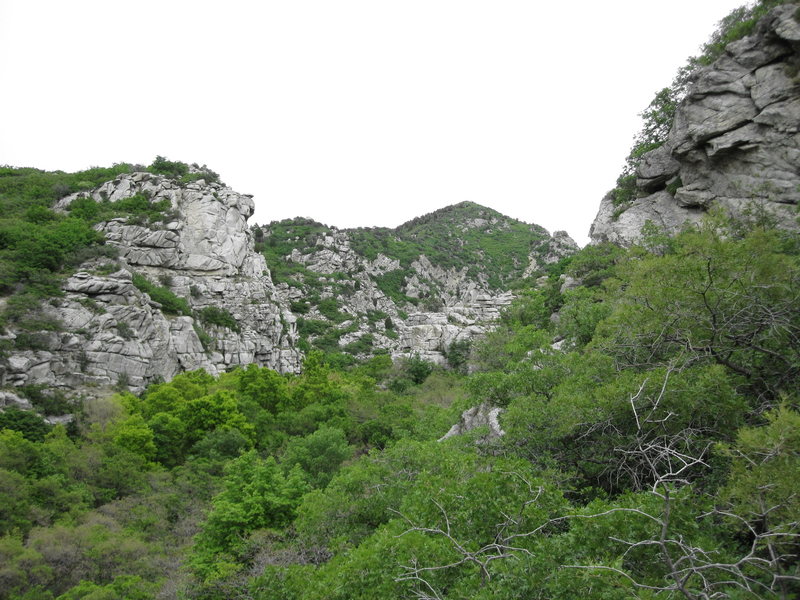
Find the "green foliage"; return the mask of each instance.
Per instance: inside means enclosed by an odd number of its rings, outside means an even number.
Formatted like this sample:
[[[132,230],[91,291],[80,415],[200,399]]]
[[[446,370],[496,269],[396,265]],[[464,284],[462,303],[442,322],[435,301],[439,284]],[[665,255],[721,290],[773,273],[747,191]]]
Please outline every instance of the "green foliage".
[[[416,356],[396,363],[384,354],[358,364],[337,345],[341,336],[359,326],[341,327],[340,297],[350,289],[337,274],[293,273],[308,292],[303,300],[326,318],[298,320],[300,334],[329,352],[309,349],[301,374],[281,374],[251,364],[214,377],[203,371],[184,372],[137,395],[88,396],[80,409],[44,387],[22,388],[39,410],[78,412],[74,432],[48,427],[35,415],[6,408],[0,421],[0,600],[26,598],[405,598],[596,598],[743,597],[743,575],[764,598],[795,597],[798,512],[796,492],[800,426],[796,395],[800,370],[800,270],[798,237],[775,229],[756,213],[737,223],[713,214],[706,224],[670,239],[650,225],[640,247],[593,246],[552,267],[538,289],[516,288],[517,297],[491,332],[471,347],[454,342],[446,353],[454,370],[438,369]],[[365,252],[394,253],[401,265],[392,288],[402,299],[405,272],[420,250],[445,252],[432,238],[449,218],[470,229],[514,232],[514,226],[468,205],[407,224],[390,235],[370,230],[359,238]],[[39,303],[57,285],[56,272],[44,270],[26,280],[27,290],[6,300],[6,319],[22,333],[38,334],[47,318]],[[300,220],[264,228],[260,242],[280,255],[284,243],[302,252],[315,246],[324,226]],[[483,402],[507,409],[498,417],[505,436],[489,439],[485,427],[438,442],[465,410]],[[372,330],[343,349],[366,354],[391,319],[377,308],[363,315]],[[137,275],[137,284],[175,314],[192,315],[187,301]],[[40,202],[25,207],[22,227],[50,228],[64,222]],[[198,311],[198,321],[233,328],[232,315]],[[684,594],[676,588],[675,564],[686,565]],[[584,282],[561,295],[562,273]],[[497,259],[498,281],[514,275]]]
[[[324,426],[313,433],[302,438],[293,438],[288,444],[282,459],[284,470],[289,472],[297,465],[308,477],[309,482],[315,487],[324,488],[344,461],[348,460],[353,455],[353,450],[348,444],[344,433],[341,429]]]
[[[422,359],[417,355],[413,355],[404,361],[402,365],[403,373],[409,377],[414,384],[422,384],[433,371],[434,365],[431,363]]]
[[[389,271],[381,275],[376,276],[374,279],[376,286],[387,296],[397,303],[402,304],[411,301],[409,297],[407,297],[403,291],[406,278],[411,275],[411,271],[404,269]]]
[[[730,475],[727,483],[719,494],[732,514],[747,515],[747,520],[733,524],[745,535],[748,526],[780,533],[786,536],[785,540],[767,538],[760,541],[759,551],[766,552],[774,551],[776,545],[787,551],[795,544],[787,543],[788,539],[797,535],[800,525],[800,501],[796,493],[796,478],[800,468],[800,414],[784,405],[766,414],[765,426],[741,428],[735,442],[721,446],[720,451],[732,461]]]
[[[149,295],[152,300],[159,303],[163,312],[169,314],[190,316],[192,312],[186,299],[179,297],[167,288],[153,284],[147,278],[137,273],[133,273],[133,284],[141,291]]]
[[[701,56],[690,59],[689,67],[709,65],[722,55],[726,46],[730,43],[750,35],[754,30],[759,20],[773,8],[784,4],[791,3],[792,0],[759,0],[748,5],[744,5],[734,10],[720,21],[717,29],[707,43],[703,45]]]
[[[7,429],[19,432],[28,440],[36,442],[42,442],[47,434],[50,430],[50,426],[40,417],[34,413],[11,407],[3,410],[0,414],[0,430]]]
[[[211,511],[198,536],[194,550],[193,566],[204,579],[211,580],[228,575],[237,569],[235,562],[238,553],[244,546],[243,541],[247,535],[260,528],[287,526],[292,520],[296,509],[303,495],[308,489],[301,470],[296,467],[285,476],[273,458],[260,459],[253,450],[230,462],[226,470],[222,491],[213,499]]]
[[[201,321],[208,324],[222,326],[239,333],[241,330],[239,323],[228,310],[214,306],[207,306],[200,310],[197,314]]]
[[[82,581],[67,592],[59,596],[56,600],[150,600],[156,592],[158,586],[137,576],[121,575],[114,578],[110,584],[100,585],[90,581]]]
[[[60,171],[48,172],[31,168],[0,167],[0,196],[3,206],[3,213],[6,217],[11,213],[17,213],[21,210],[28,210],[34,205],[49,207],[53,201],[70,194],[91,189],[122,174],[132,172],[132,166],[128,164],[117,164],[109,168],[101,168],[97,167],[74,173],[65,173]]]
[[[426,298],[413,298],[405,294],[406,280],[415,273],[411,264],[425,256],[437,266],[466,272],[476,278],[479,270],[485,274],[490,287],[503,288],[521,277],[529,262],[529,254],[545,254],[547,235],[542,228],[511,219],[485,207],[469,202],[464,202],[417,218],[393,230],[382,228],[355,229],[346,231],[352,249],[366,259],[373,260],[382,255],[398,261],[401,267],[370,276],[376,286],[399,306],[419,303],[427,310],[437,310],[439,301],[435,294]],[[333,230],[322,224],[306,219],[294,219],[271,223],[258,231],[263,241],[257,242],[257,249],[265,254],[274,281],[306,289],[305,299],[293,303],[293,310],[305,315],[314,305],[331,321],[340,322],[350,317],[339,313],[331,298],[321,301],[313,296],[326,286],[336,288],[335,281],[344,276],[337,272],[323,278],[288,257],[294,252],[308,254],[319,248],[318,243],[324,236],[333,234]],[[343,294],[353,293],[361,283],[357,281],[348,287],[338,286]],[[378,317],[368,314],[366,319],[371,323],[377,321]]]
[[[611,243],[589,244],[573,256],[567,271],[572,277],[580,279],[583,285],[589,287],[597,286],[604,280],[611,276],[614,268],[624,254],[624,250]]]
[[[782,251],[781,235],[778,231],[756,229],[741,239],[735,239],[712,222],[699,231],[686,233],[676,238],[673,253],[661,257],[653,256],[631,261],[619,273],[624,289],[605,325],[601,326],[600,343],[624,364],[640,366],[658,364],[708,361],[723,365],[758,393],[773,397],[782,390],[793,390],[800,372],[795,341],[800,327],[800,266],[797,257]]]
[[[342,322],[350,318],[347,314],[339,311],[339,304],[335,298],[326,298],[326,299],[319,301],[316,308],[328,319],[336,323]]]
[[[152,173],[164,175],[175,179],[179,179],[187,174],[189,169],[187,164],[179,161],[170,161],[162,156],[157,156],[153,162],[147,169]]]
[[[99,202],[88,196],[79,197],[72,201],[68,208],[70,215],[90,223],[95,223],[121,217],[127,217],[128,222],[139,224],[152,223],[164,219],[164,213],[170,209],[170,201],[166,198],[156,201],[151,201],[148,196],[142,193],[138,194],[112,202],[107,200]]]
[[[354,355],[367,354],[373,350],[374,336],[368,333],[363,335],[357,340],[348,344],[343,347],[343,351]]]
[[[445,354],[445,356],[449,366],[453,369],[459,372],[465,372],[467,368],[472,344],[470,340],[459,340],[451,343]]]
[[[70,414],[75,411],[77,403],[67,398],[62,390],[54,389],[49,389],[44,385],[26,385],[18,388],[18,392],[24,397],[29,400],[36,409],[46,416]]]

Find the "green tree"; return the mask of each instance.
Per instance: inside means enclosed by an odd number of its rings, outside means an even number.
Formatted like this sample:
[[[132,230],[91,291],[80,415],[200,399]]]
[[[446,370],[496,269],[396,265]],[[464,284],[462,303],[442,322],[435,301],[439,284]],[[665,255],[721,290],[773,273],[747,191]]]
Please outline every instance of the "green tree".
[[[193,442],[202,438],[205,434],[218,428],[225,429],[237,429],[247,437],[252,436],[253,427],[239,410],[235,396],[229,391],[218,391],[217,392],[187,401],[181,407],[177,415],[185,427],[188,441]]]
[[[677,361],[683,365],[704,360],[721,364],[745,381],[756,393],[775,398],[781,390],[793,390],[800,372],[800,268],[797,257],[782,251],[785,246],[780,233],[774,230],[754,229],[741,239],[732,238],[712,220],[699,230],[685,233],[676,238],[675,252],[662,257],[652,256],[629,262],[622,277],[624,290],[607,320],[600,324],[600,345],[618,358],[622,364],[640,368]]]
[[[286,526],[293,520],[296,509],[304,493],[309,489],[301,470],[297,467],[285,475],[272,456],[263,460],[252,450],[231,462],[226,469],[223,490],[213,499],[212,509],[197,538],[193,553],[193,566],[203,579],[212,580],[237,571],[237,552],[243,548],[245,538],[257,529]]]
[[[288,471],[295,466],[299,466],[308,475],[310,483],[315,487],[325,487],[344,461],[348,460],[353,454],[353,448],[348,445],[344,432],[336,427],[322,426],[317,431],[303,438],[291,438],[282,459],[283,468]]]

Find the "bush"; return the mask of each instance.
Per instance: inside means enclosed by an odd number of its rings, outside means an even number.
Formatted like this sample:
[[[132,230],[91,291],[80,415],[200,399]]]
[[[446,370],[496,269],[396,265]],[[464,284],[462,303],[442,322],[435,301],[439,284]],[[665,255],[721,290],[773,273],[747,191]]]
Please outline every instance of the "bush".
[[[157,156],[151,165],[146,169],[150,172],[156,174],[164,175],[171,178],[179,179],[187,174],[189,170],[188,164],[177,161],[170,161],[162,156]]]
[[[214,306],[207,306],[200,310],[197,315],[202,321],[208,324],[221,326],[240,333],[241,329],[239,324],[230,312],[225,309]]]
[[[47,416],[69,414],[75,412],[76,407],[74,403],[67,398],[61,390],[53,390],[49,389],[44,385],[28,385],[17,388],[21,395],[28,399],[35,408]]]
[[[51,427],[45,423],[43,419],[34,413],[29,411],[25,411],[13,407],[5,408],[0,414],[0,430],[9,429],[22,433],[25,438],[31,441],[38,442],[42,442],[49,431]]]
[[[374,342],[374,338],[372,334],[365,334],[358,339],[344,346],[343,351],[352,354],[366,354],[372,351]]]
[[[158,286],[152,283],[143,276],[139,274],[133,274],[132,283],[141,291],[149,295],[152,300],[161,304],[162,311],[167,314],[191,316],[192,312],[186,300],[178,296],[166,288]]]

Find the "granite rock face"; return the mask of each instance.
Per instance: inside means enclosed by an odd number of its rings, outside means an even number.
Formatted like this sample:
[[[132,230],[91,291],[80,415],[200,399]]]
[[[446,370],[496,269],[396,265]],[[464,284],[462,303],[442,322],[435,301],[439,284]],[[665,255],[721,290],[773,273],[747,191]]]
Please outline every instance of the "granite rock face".
[[[334,329],[337,346],[361,358],[384,352],[395,358],[415,356],[444,365],[452,345],[480,337],[493,327],[503,308],[510,304],[514,295],[489,284],[490,273],[480,265],[444,268],[421,253],[410,265],[380,253],[368,258],[352,249],[350,233],[330,227],[310,248],[294,249],[284,260],[310,274],[314,286],[275,285],[263,254],[255,252],[254,234],[246,224],[255,207],[251,198],[220,184],[201,180],[185,185],[163,176],[142,172],[125,174],[90,191],[66,196],[54,208],[67,214],[74,201],[88,197],[99,203],[114,203],[136,196],[164,208],[155,223],[135,215],[108,219],[96,226],[117,256],[100,256],[84,263],[62,283],[63,295],[43,304],[40,316],[59,325],[58,331],[25,332],[9,328],[4,339],[16,349],[0,361],[0,387],[8,390],[27,385],[42,385],[82,395],[106,394],[111,387],[139,392],[155,381],[168,380],[183,371],[201,369],[215,375],[237,365],[258,364],[284,373],[299,372],[301,364],[299,317]],[[521,254],[517,276],[538,275],[544,267],[576,251],[578,246],[562,231],[552,236],[532,225],[533,234],[527,267]],[[492,221],[466,223],[456,236],[472,227],[503,227],[498,216]],[[387,277],[400,280],[401,293],[387,293],[380,282]],[[172,308],[159,302],[175,302],[163,296],[165,289],[181,299],[187,308]],[[337,310],[333,318],[329,309],[332,301]],[[8,397],[6,404],[25,402]]]
[[[7,386],[39,384],[91,393],[93,389],[116,385],[137,391],[154,381],[167,380],[182,371],[203,368],[214,375],[232,366],[254,363],[285,372],[299,371],[301,355],[296,348],[295,318],[275,290],[263,255],[255,253],[247,222],[254,208],[251,198],[218,184],[199,181],[182,187],[172,180],[147,173],[125,174],[87,194],[96,200],[113,202],[143,193],[153,202],[167,199],[170,207],[163,221],[145,226],[120,217],[98,225],[108,245],[118,248],[117,260],[91,260],[63,283],[64,296],[42,307],[47,317],[63,324],[62,332],[36,332],[35,350],[15,351],[0,365],[0,384]],[[187,300],[193,315],[166,315],[159,304],[132,284],[135,273]],[[209,307],[228,313],[237,323],[234,329],[204,321],[196,316]],[[55,209],[66,211],[80,193],[62,199]]]
[[[594,242],[608,241],[624,245],[634,243],[641,236],[641,227],[649,220],[669,233],[676,233],[687,223],[696,223],[709,208],[720,206],[736,216],[752,210],[763,211],[773,216],[782,227],[796,228],[796,206],[800,197],[800,27],[796,17],[797,5],[785,5],[775,9],[759,22],[753,34],[728,45],[724,55],[698,73],[678,108],[666,144],[642,157],[637,173],[637,190],[640,197],[628,207],[614,207],[612,195],[605,197],[589,233]]]

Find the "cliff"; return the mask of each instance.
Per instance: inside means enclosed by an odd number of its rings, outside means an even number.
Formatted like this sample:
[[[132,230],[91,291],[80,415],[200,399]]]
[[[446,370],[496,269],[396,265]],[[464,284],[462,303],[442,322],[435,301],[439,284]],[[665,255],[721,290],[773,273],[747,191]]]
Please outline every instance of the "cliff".
[[[735,216],[754,211],[767,215],[786,228],[796,228],[796,206],[800,197],[800,56],[800,24],[797,19],[798,5],[784,5],[775,9],[759,22],[752,35],[729,44],[715,62],[697,72],[676,112],[666,143],[641,157],[636,174],[636,199],[629,203],[615,203],[615,195],[609,194],[603,200],[589,234],[594,242],[609,241],[627,246],[638,239],[643,225],[649,220],[669,233],[678,232],[686,222],[697,222],[711,207],[721,207]]]
[[[15,350],[1,362],[0,384],[7,386],[38,384],[88,392],[94,387],[116,384],[138,391],[153,381],[168,380],[180,371],[202,368],[215,374],[231,366],[254,363],[285,372],[298,371],[301,355],[296,348],[295,319],[284,302],[275,292],[264,257],[256,252],[246,222],[254,210],[252,199],[218,183],[197,182],[182,186],[169,178],[148,173],[124,174],[89,192],[76,193],[59,200],[54,210],[68,213],[76,199],[115,203],[138,195],[170,207],[162,221],[144,224],[130,218],[114,218],[95,227],[106,236],[106,245],[118,248],[117,259],[97,258],[83,264],[63,284],[63,296],[50,299],[41,309],[48,321],[61,324],[57,331],[40,331],[30,335],[11,328],[7,337],[15,342],[20,335],[34,336],[33,349]],[[189,307],[174,314],[150,296],[155,293]]]

